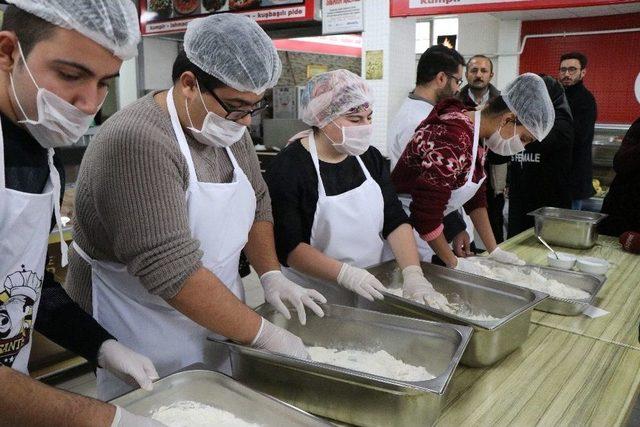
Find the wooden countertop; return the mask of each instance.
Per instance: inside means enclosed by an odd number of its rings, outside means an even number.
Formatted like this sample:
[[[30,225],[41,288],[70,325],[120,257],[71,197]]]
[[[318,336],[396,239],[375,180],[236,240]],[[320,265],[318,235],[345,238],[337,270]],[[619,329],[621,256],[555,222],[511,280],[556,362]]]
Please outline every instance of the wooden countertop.
[[[624,424],[637,399],[640,386],[640,345],[638,341],[638,324],[640,320],[640,256],[623,252],[615,239],[601,235],[596,246],[590,250],[578,251],[561,248],[564,252],[603,257],[614,263],[607,274],[608,278],[594,304],[610,312],[607,316],[591,319],[584,315],[569,317],[534,311],[528,339],[521,348],[490,368],[476,369],[460,366],[455,374],[437,426],[538,426],[611,426]],[[529,263],[546,265],[546,249],[533,237],[533,230],[529,230],[500,245],[505,249],[515,252]]]
[[[629,346],[640,350],[638,326],[640,322],[640,256],[622,251],[616,238],[600,236],[597,245],[589,250],[575,250],[559,247],[554,249],[578,255],[606,258],[612,265],[607,275],[607,280],[598,294],[594,305],[608,311],[608,315],[593,319],[584,315],[574,316],[564,316],[537,311],[533,313],[532,322],[542,325],[617,344]],[[515,252],[529,263],[546,265],[546,255],[548,251],[535,238],[531,229],[500,245],[505,249]]]

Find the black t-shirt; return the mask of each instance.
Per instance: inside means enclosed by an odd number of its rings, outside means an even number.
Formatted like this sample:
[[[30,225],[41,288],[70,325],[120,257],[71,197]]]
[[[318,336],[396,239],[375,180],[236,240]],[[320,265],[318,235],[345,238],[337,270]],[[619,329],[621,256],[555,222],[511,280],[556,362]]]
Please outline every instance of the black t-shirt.
[[[288,255],[301,243],[310,243],[311,234],[318,198],[318,181],[316,171],[310,154],[303,146],[299,140],[285,147],[270,164],[265,177],[271,197],[274,219],[276,247],[280,262],[285,266]],[[409,222],[390,180],[388,163],[376,148],[371,147],[360,157],[372,177],[381,188],[384,201],[384,221],[382,237],[386,239],[389,234],[402,224]],[[330,196],[341,194],[360,186],[365,180],[365,176],[355,156],[348,156],[344,161],[334,164],[320,161],[320,171],[326,194]]]
[[[82,356],[95,364],[98,350],[104,341],[113,337],[106,331],[88,314],[77,305],[54,279],[51,273],[46,272],[44,276],[38,312],[34,328],[48,338],[60,345]],[[14,123],[4,115],[0,114],[3,136],[6,187],[21,192],[38,194],[42,193],[49,178],[48,152],[24,129]],[[61,180],[61,200],[64,190],[64,170],[58,156],[54,156],[54,164],[59,172]],[[4,281],[4,277],[0,277],[0,286]]]

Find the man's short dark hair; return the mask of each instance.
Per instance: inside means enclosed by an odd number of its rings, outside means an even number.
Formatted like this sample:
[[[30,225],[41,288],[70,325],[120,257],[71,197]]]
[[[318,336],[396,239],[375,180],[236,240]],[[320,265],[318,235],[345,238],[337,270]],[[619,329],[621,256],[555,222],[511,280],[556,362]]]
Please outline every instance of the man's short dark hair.
[[[480,54],[477,54],[470,58],[466,65],[467,69],[468,68],[471,61],[478,58],[487,60],[490,64],[490,71],[493,72],[493,65],[492,60],[488,57],[484,55]]]
[[[57,26],[32,14],[25,11],[13,5],[9,5],[3,14],[1,30],[14,32],[19,40],[23,53],[26,58],[35,45],[39,42],[50,37]]]
[[[183,73],[189,71],[193,73],[201,86],[201,90],[212,90],[219,87],[225,86],[223,82],[207,73],[189,60],[184,50],[181,50],[175,60],[172,69],[172,80],[175,84]]]
[[[435,78],[439,72],[443,72],[453,74],[457,72],[460,65],[465,66],[464,59],[456,50],[442,45],[436,45],[427,49],[421,56],[418,64],[416,84],[421,85],[427,84]]]
[[[562,55],[560,59],[560,62],[571,59],[575,59],[579,61],[582,69],[585,69],[587,66],[588,60],[587,62],[587,57],[583,54],[579,52],[570,52]]]

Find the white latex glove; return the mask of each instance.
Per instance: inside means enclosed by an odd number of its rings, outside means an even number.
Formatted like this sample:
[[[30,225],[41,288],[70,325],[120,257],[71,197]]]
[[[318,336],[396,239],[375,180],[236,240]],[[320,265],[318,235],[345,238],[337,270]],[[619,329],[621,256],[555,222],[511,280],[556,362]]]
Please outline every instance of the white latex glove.
[[[403,280],[403,297],[415,301],[419,303],[428,305],[435,308],[441,309],[447,306],[449,302],[445,296],[435,290],[429,282],[424,276],[422,269],[416,265],[409,266],[402,270]]]
[[[113,339],[105,341],[101,346],[98,353],[98,365],[102,368],[106,369],[117,377],[130,384],[135,385],[136,383],[145,390],[149,391],[153,389],[152,381],[159,378],[158,374],[151,360],[145,356],[137,353]]]
[[[250,345],[252,348],[267,350],[271,352],[293,357],[300,359],[310,360],[310,357],[304,344],[300,338],[286,330],[275,325],[262,317],[260,329]]]
[[[489,258],[499,262],[507,264],[520,265],[525,265],[525,261],[521,259],[514,253],[502,250],[500,247],[496,247],[493,252],[490,253]]]
[[[147,417],[145,417],[133,414],[122,408],[116,405],[116,412],[114,418],[112,422],[111,427],[167,427],[166,425],[160,422]]]
[[[351,266],[344,262],[337,278],[337,282],[343,287],[352,291],[371,301],[375,299],[383,299],[384,297],[380,291],[385,291],[386,289],[378,279],[366,270]]]
[[[306,317],[305,306],[309,307],[317,316],[324,317],[324,312],[316,302],[325,303],[327,302],[326,298],[317,291],[313,289],[308,289],[296,284],[285,277],[281,271],[275,270],[263,274],[260,278],[265,294],[265,300],[273,306],[288,319],[292,317],[284,302],[287,301],[295,307],[299,320],[302,325],[306,325]]]
[[[469,273],[478,275],[482,275],[482,273],[480,267],[474,263],[464,258],[457,258],[457,264],[455,268],[457,270],[458,270]]]

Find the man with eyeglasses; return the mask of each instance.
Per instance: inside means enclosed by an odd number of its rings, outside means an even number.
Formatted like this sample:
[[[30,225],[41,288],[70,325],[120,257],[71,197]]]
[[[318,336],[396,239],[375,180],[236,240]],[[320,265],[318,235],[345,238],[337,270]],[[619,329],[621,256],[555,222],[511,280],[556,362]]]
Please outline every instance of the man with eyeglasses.
[[[442,45],[436,45],[429,48],[422,54],[418,64],[416,86],[403,103],[393,120],[390,128],[387,149],[391,164],[391,170],[394,169],[405,148],[412,138],[419,124],[427,118],[437,103],[446,98],[455,96],[459,91],[463,81],[463,74],[464,58],[455,50]],[[454,211],[444,217],[444,233],[448,242],[452,242],[455,253],[459,256],[466,256],[471,254],[472,228],[467,232],[467,225],[459,211]],[[434,254],[430,247],[421,239],[416,239],[419,247],[420,255],[423,261],[431,262]],[[398,195],[403,204],[404,209],[408,214],[411,197],[405,193]],[[438,262],[437,258],[432,260]]]
[[[299,358],[309,357],[301,339],[264,319],[244,304],[244,289],[238,273],[238,259],[242,249],[260,276],[266,300],[290,319],[285,302],[295,307],[300,323],[306,323],[305,305],[322,317],[323,312],[316,302],[326,302],[319,293],[301,287],[283,277],[275,250],[270,199],[247,128],[252,118],[266,107],[263,93],[277,83],[282,67],[271,38],[253,21],[241,15],[221,14],[190,21],[184,37],[184,49],[173,63],[173,88],[151,93],[117,113],[104,123],[84,156],[77,185],[74,242],[67,285],[72,296],[126,344],[152,358],[161,377],[198,361],[223,372],[228,369],[227,352],[206,343],[209,335]],[[108,399],[126,391],[129,386],[105,372],[98,371],[98,395]]]
[[[587,70],[587,59],[585,55],[579,52],[570,52],[561,56],[558,79],[564,87],[567,98],[573,115],[574,131],[572,168],[570,177],[571,182],[572,209],[581,210],[583,203],[595,193],[592,183],[592,146],[595,124],[597,117],[597,107],[595,99],[591,92],[584,86],[583,79]]]

